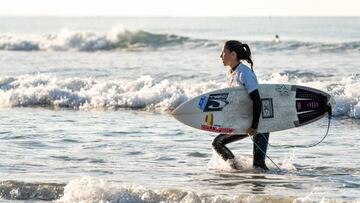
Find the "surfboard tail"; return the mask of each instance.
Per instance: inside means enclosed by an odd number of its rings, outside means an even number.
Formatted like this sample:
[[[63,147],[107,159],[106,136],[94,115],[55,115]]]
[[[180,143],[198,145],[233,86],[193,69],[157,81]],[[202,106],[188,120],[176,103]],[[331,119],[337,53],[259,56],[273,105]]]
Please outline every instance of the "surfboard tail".
[[[331,112],[334,107],[335,109],[336,102],[332,96],[322,91],[308,87],[293,85],[293,90],[296,91],[296,107],[298,120],[294,122],[296,127],[305,125],[313,122],[322,118],[327,114],[331,116]]]

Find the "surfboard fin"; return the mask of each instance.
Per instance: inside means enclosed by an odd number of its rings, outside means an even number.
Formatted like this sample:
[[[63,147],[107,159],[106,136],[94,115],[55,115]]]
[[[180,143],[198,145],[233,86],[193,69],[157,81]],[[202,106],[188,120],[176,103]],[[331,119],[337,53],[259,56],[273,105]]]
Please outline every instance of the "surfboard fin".
[[[332,109],[334,109],[336,105],[336,102],[334,98],[332,97],[331,96],[327,104],[327,111],[330,118],[332,115]]]

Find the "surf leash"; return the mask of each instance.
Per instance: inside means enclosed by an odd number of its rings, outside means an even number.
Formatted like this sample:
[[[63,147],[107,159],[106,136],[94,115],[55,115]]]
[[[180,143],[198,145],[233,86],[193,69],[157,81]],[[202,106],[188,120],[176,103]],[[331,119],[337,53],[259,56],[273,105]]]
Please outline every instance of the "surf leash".
[[[277,167],[280,172],[281,172],[281,168],[266,154],[263,150],[255,141],[251,135],[249,135],[250,138],[256,146],[269,160]]]
[[[290,148],[308,148],[316,146],[321,143],[323,142],[323,141],[327,136],[329,131],[332,115],[332,110],[330,105],[327,106],[328,118],[328,125],[327,130],[324,137],[319,141],[315,143],[307,145],[271,145],[268,140],[263,134],[264,133],[260,133],[264,139],[265,139],[269,146],[273,147]],[[280,172],[281,172],[281,168],[272,160],[254,140],[252,137],[252,136],[249,135],[250,138],[259,150],[275,165],[279,171]]]
[[[270,144],[268,139],[261,133],[260,133],[269,145],[269,146],[277,148],[310,148],[318,145],[324,141],[324,140],[328,135],[329,130],[331,122],[332,114],[332,110],[330,105],[327,106],[328,118],[328,125],[327,130],[325,134],[321,140],[315,143],[310,144],[306,145],[274,145]]]

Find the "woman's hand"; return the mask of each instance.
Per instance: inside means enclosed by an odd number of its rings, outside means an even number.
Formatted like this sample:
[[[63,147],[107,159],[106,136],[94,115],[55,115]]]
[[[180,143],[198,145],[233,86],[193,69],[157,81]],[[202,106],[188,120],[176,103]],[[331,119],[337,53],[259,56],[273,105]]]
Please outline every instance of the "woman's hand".
[[[250,135],[248,136],[253,136],[257,134],[257,129],[255,128],[249,128],[246,130],[246,134]]]

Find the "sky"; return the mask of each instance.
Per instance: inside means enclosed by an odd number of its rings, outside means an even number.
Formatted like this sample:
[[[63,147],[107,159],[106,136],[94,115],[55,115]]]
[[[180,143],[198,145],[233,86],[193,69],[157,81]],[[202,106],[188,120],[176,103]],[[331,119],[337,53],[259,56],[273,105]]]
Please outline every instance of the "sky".
[[[360,0],[57,0],[1,0],[0,15],[23,15],[72,16],[170,16],[174,17],[181,16],[192,16],[196,17],[207,16],[360,16]]]

